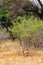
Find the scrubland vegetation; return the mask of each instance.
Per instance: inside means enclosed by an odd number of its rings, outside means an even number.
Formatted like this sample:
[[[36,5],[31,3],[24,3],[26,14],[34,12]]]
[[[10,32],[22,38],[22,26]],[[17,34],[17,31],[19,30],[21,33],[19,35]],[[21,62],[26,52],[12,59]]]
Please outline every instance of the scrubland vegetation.
[[[41,18],[43,18],[43,17],[40,18],[40,15],[41,15],[41,11],[39,12],[38,11],[35,11],[38,8],[31,5],[31,8],[29,4],[28,1],[25,1],[23,0],[23,1],[20,0],[18,1],[18,0],[12,1],[12,0],[6,0],[7,1],[3,0],[3,3],[0,5],[0,33],[1,35],[0,35],[0,41],[4,39],[6,40],[6,39],[12,39],[12,40],[18,39],[20,41],[20,44],[25,49],[25,48],[29,48],[30,46],[34,46],[35,48],[43,49],[43,20]],[[29,10],[32,9],[32,11]],[[19,7],[19,5],[21,6]],[[37,12],[35,13],[35,12]],[[37,14],[37,13],[39,13]],[[30,4],[31,4],[31,3]],[[28,7],[29,6],[29,7]],[[32,8],[33,8],[33,9]],[[36,8],[36,9],[35,8]],[[5,34],[6,33],[6,34]],[[6,36],[6,37],[5,37]]]
[[[43,5],[41,9],[40,9],[36,6],[33,5],[32,2],[31,2],[28,0],[0,0],[0,65],[43,65]],[[38,0],[40,4],[41,4],[40,1],[41,0]]]

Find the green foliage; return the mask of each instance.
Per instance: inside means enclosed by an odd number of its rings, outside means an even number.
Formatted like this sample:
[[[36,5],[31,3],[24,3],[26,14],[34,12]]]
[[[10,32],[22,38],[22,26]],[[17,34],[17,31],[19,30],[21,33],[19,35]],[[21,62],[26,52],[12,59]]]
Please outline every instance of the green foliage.
[[[10,1],[8,0],[4,0],[4,3],[8,3]]]
[[[8,30],[7,32],[8,25],[10,25],[11,24],[10,19],[10,12],[3,6],[5,5],[1,6],[0,7],[0,41],[4,40],[8,38],[9,38],[9,35],[10,37]]]
[[[4,17],[3,16],[7,19],[5,20],[9,19],[10,15],[10,12],[6,9],[4,8],[6,7],[0,7],[0,17]]]
[[[24,39],[32,36],[32,34],[36,34],[34,33],[38,34],[36,33],[42,30],[43,30],[43,21],[38,18],[33,16],[34,15],[30,16],[29,15],[27,16],[23,15],[25,16],[21,17],[20,16],[16,19],[17,20],[13,22],[13,27],[11,28],[9,28],[10,33],[13,34],[14,37],[20,38],[24,38]]]
[[[6,29],[7,28],[7,31],[10,33],[11,36],[12,36],[12,38],[15,37],[18,39],[22,42],[23,40],[25,46],[27,45],[28,46],[28,42],[29,44],[31,43],[31,44],[34,44],[35,45],[37,43],[37,38],[38,38],[38,41],[39,41],[40,38],[41,42],[38,42],[38,44],[43,42],[42,40],[43,37],[42,36],[43,34],[42,32],[43,31],[43,21],[39,19],[41,19],[32,14],[36,14],[32,12],[29,12],[29,9],[34,11],[36,10],[37,13],[39,13],[39,14],[43,14],[41,13],[41,10],[37,11],[37,8],[27,1],[27,0],[20,0],[18,1],[18,0],[3,0],[4,3],[3,4],[2,6],[0,6],[0,21],[2,25]],[[2,39],[5,36],[6,36],[5,33],[7,32],[3,29],[6,32],[4,33],[2,30],[1,32],[3,32],[3,33],[2,33],[3,35],[2,35]],[[13,18],[14,20],[12,20]],[[30,6],[28,7],[28,6]],[[9,12],[9,11],[11,11]],[[1,26],[0,26],[1,27]],[[2,29],[2,28],[1,28]],[[4,33],[4,34],[3,33]],[[4,36],[3,36],[4,35]],[[25,44],[26,43],[26,44]]]
[[[43,33],[40,32],[43,32],[42,29],[43,31],[43,21],[41,20],[39,20],[41,19],[37,17],[32,14],[29,13],[28,17],[27,15],[19,16],[18,16],[16,20],[12,22],[13,24],[13,25],[10,29],[9,27],[9,32],[12,36],[13,37],[17,38],[18,40],[19,38],[20,43],[23,48],[24,49],[30,47],[28,46],[32,46],[36,47],[40,46],[39,38],[41,41],[41,45],[43,41],[42,42],[42,37]]]
[[[7,28],[11,26],[11,16],[9,11],[3,6],[4,7],[0,7],[0,22],[2,26],[2,27],[6,27]]]

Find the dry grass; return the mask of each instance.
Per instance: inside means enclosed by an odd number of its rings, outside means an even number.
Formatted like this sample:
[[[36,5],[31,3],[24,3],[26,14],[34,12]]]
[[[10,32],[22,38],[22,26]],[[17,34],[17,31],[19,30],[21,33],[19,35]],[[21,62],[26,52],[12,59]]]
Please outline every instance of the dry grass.
[[[39,50],[38,51],[36,50],[32,50],[33,52],[31,53],[33,53],[31,57],[31,55],[26,57],[24,56],[20,56],[21,50],[21,48],[18,41],[13,42],[11,41],[7,41],[5,42],[4,40],[2,43],[1,41],[0,48],[0,65],[43,65],[43,51]],[[17,53],[18,53],[18,54],[17,55]]]

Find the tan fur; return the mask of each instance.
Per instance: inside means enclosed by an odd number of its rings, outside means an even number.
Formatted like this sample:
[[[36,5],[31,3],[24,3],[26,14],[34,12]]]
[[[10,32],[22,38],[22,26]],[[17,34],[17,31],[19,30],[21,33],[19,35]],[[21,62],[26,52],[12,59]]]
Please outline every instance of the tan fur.
[[[28,50],[24,50],[23,53],[24,56],[32,56],[34,53],[34,51],[30,49]]]

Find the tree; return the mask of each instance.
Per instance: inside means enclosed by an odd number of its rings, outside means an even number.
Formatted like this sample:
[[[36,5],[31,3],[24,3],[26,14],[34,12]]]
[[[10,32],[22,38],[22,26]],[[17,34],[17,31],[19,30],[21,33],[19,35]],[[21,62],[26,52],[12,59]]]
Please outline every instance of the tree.
[[[43,5],[40,0],[38,0],[38,1],[41,6],[42,13],[41,14],[41,18],[43,18]]]
[[[4,0],[4,4],[6,8],[10,11],[11,15],[11,16],[14,20],[17,16],[21,15],[20,16],[26,13],[24,12],[26,11],[30,12],[31,11],[37,14],[38,14],[39,17],[42,17],[42,12],[41,15],[38,11],[40,10],[39,8],[41,7],[37,7],[39,6],[34,3],[35,1],[33,0],[29,1],[31,0]],[[37,1],[41,4],[38,0],[35,0]],[[43,12],[42,10],[43,8],[41,10]],[[33,2],[32,3],[32,1],[33,1]],[[42,5],[42,7],[43,7],[43,6]]]

